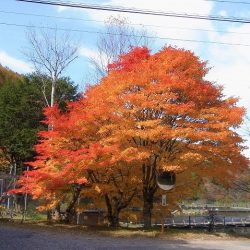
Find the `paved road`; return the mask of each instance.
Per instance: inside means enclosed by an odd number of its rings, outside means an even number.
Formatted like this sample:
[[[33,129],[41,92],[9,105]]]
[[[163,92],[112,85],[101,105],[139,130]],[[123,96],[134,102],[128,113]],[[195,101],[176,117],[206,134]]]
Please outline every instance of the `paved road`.
[[[38,229],[18,227],[14,227],[7,225],[0,224],[0,249],[3,250],[79,250],[96,249],[105,250],[103,249],[112,250],[117,249],[121,250],[130,249],[134,250],[138,249],[149,250],[159,249],[166,250],[192,250],[196,249],[203,250],[250,250],[250,240],[234,240],[230,241],[226,240],[210,241],[210,240],[172,241],[160,239],[135,237],[129,238],[119,238],[109,237],[73,232],[64,232],[46,231]]]

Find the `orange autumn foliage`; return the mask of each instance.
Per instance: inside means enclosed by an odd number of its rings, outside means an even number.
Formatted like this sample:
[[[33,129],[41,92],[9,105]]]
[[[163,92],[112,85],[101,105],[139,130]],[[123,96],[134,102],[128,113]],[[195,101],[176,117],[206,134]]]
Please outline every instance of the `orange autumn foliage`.
[[[154,197],[158,189],[156,181],[157,173],[164,171],[176,171],[178,184],[172,192],[174,197],[175,192],[181,193],[187,185],[192,188],[205,177],[216,178],[225,185],[229,184],[236,172],[243,170],[247,167],[247,160],[242,154],[242,139],[237,133],[235,129],[240,126],[244,112],[243,108],[237,106],[237,98],[225,98],[222,93],[222,88],[204,79],[208,71],[205,63],[189,51],[167,47],[152,56],[147,48],[135,48],[129,53],[120,57],[119,61],[109,66],[109,75],[105,77],[95,86],[88,88],[82,99],[71,104],[67,113],[61,114],[57,108],[46,110],[47,124],[53,124],[53,131],[45,131],[40,134],[43,139],[36,149],[39,155],[34,163],[29,163],[36,169],[26,173],[19,182],[22,186],[21,190],[31,193],[33,197],[46,200],[45,204],[52,207],[57,202],[64,200],[72,185],[89,185],[93,187],[88,192],[97,199],[101,196],[107,198],[111,201],[111,206],[121,209],[127,206],[133,197],[142,197],[144,221],[146,226],[150,226]]]
[[[201,178],[205,177],[218,178],[222,184],[229,184],[236,172],[245,169],[248,162],[242,154],[242,139],[234,129],[241,125],[244,108],[238,107],[236,98],[225,98],[222,93],[222,87],[205,80],[208,70],[205,62],[201,62],[194,54],[189,51],[167,47],[152,56],[147,48],[136,48],[126,55],[122,55],[117,63],[113,63],[110,67],[109,75],[101,80],[99,85],[89,91],[88,96],[93,104],[92,108],[96,110],[103,110],[103,114],[100,114],[104,123],[99,132],[103,137],[102,142],[107,145],[120,144],[119,153],[115,156],[118,161],[123,155],[135,162],[134,173],[141,180],[144,203],[144,221],[150,225],[150,217],[153,204],[153,198],[158,188],[156,181],[157,172],[170,170],[179,173],[185,172],[194,173]]]
[[[92,137],[91,131],[94,127],[92,124],[90,128],[84,127],[88,120],[87,116],[83,111],[75,116],[73,109],[78,110],[77,103],[69,107],[68,113],[61,113],[56,105],[52,108],[46,108],[45,113],[47,119],[44,123],[53,125],[53,130],[43,131],[38,134],[42,138],[36,148],[38,155],[35,161],[27,163],[33,169],[25,172],[18,182],[21,187],[14,192],[30,193],[34,199],[39,199],[43,202],[39,209],[47,209],[55,207],[58,203],[66,200],[71,192],[73,192],[73,187],[78,186],[84,186],[88,183],[87,176],[88,169],[98,169],[111,164],[111,160],[104,156],[113,152],[117,147],[103,146],[97,143],[90,143],[87,139]]]

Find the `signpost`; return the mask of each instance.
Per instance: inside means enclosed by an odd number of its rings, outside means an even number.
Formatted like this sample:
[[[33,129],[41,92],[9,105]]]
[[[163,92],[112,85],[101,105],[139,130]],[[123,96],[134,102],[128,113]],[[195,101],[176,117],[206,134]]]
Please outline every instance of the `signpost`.
[[[162,197],[162,206],[166,206],[167,204],[166,194],[163,194]]]

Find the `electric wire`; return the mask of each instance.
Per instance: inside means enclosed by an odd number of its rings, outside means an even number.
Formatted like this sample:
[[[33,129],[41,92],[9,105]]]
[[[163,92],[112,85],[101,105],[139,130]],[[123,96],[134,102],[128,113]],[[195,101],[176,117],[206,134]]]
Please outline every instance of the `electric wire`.
[[[250,34],[250,32],[237,32],[221,30],[202,29],[196,28],[181,27],[173,26],[154,25],[152,24],[132,23],[128,23],[128,25],[146,27],[166,28],[174,29],[185,30],[200,31],[216,33],[235,34],[241,34],[246,35]],[[51,18],[67,20],[72,20],[89,22],[104,23],[106,22],[104,21],[92,19],[90,19],[71,17],[66,17],[50,15],[34,14],[31,13],[17,12],[10,11],[0,10],[0,13],[11,14],[29,16],[40,17]]]
[[[250,2],[242,1],[237,1],[223,0],[204,0],[202,1],[216,2],[220,3],[233,4],[239,4],[246,5],[250,5]]]
[[[221,42],[210,41],[202,40],[187,39],[168,37],[149,36],[137,35],[139,36],[134,35],[124,34],[124,36],[142,37],[150,39],[156,39],[165,40],[176,41],[191,42],[198,43],[213,44],[224,45],[233,46],[237,46],[250,47],[250,44],[233,43]],[[36,28],[45,29],[58,30],[70,32],[78,32],[92,34],[98,34],[115,35],[119,36],[121,34],[115,33],[111,33],[107,32],[97,31],[84,30],[74,29],[58,28],[46,26],[38,26],[32,25],[20,24],[12,23],[0,22],[0,25],[12,26],[30,28]]]
[[[55,1],[41,0],[17,0],[15,1],[39,4],[58,6],[65,7],[70,7],[84,9],[98,10],[115,12],[130,13],[136,14],[151,15],[158,16],[173,17],[178,18],[197,19],[202,20],[219,21],[223,22],[242,23],[248,24],[250,23],[250,19],[246,19],[234,17],[226,17],[210,15],[209,16],[181,13],[169,12],[155,11],[147,10],[132,8],[126,8],[118,6],[102,5],[98,5],[70,2]]]

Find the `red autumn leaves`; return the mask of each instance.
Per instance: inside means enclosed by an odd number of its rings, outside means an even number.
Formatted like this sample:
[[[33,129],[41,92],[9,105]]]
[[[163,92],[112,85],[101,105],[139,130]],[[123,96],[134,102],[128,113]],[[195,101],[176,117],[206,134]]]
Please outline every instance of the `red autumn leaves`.
[[[221,88],[204,79],[207,72],[206,63],[202,62],[190,51],[167,47],[152,56],[147,48],[135,48],[129,53],[120,57],[119,61],[109,65],[109,75],[100,80],[100,83],[87,89],[81,100],[69,104],[68,112],[62,114],[56,106],[45,111],[47,122],[54,130],[44,131],[40,133],[42,139],[36,147],[37,156],[35,162],[29,163],[33,168],[18,181],[21,187],[18,191],[30,193],[33,197],[41,199],[46,208],[51,208],[57,203],[66,201],[73,185],[88,185],[92,189],[93,196],[97,196],[96,189],[103,196],[110,199],[119,211],[129,205],[137,195],[142,198],[145,216],[151,214],[153,198],[157,191],[156,174],[160,171],[174,171],[178,174],[176,182],[185,182],[188,176],[194,173],[201,179],[205,177],[217,177],[225,183],[233,177],[234,173],[246,167],[246,160],[242,155],[242,139],[233,129],[241,124],[244,109],[236,106],[237,99],[223,97]]]

